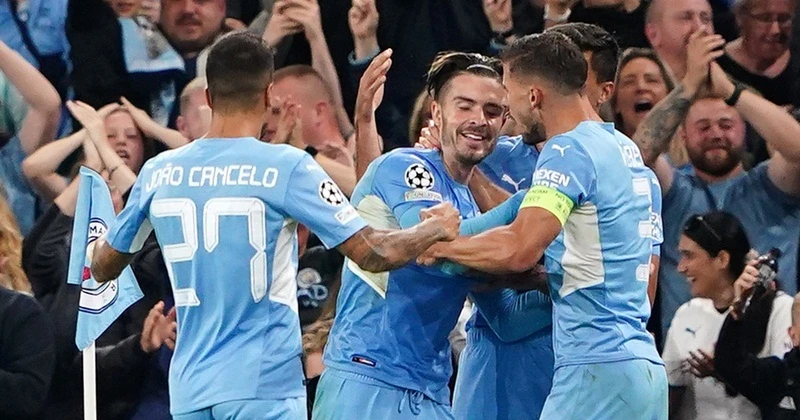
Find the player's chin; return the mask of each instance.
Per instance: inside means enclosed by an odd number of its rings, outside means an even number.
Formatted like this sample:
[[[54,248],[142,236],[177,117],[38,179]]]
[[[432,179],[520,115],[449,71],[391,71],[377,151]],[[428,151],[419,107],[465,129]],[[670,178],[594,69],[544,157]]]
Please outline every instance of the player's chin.
[[[488,156],[489,153],[488,150],[473,150],[466,153],[462,153],[460,157],[460,161],[469,164],[476,165]]]

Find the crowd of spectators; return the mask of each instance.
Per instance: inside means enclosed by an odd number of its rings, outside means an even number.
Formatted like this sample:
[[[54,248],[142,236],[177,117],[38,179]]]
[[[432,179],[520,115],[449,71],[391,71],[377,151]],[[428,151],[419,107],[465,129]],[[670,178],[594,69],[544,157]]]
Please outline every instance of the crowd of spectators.
[[[675,418],[732,419],[775,418],[796,408],[784,398],[764,397],[764,391],[741,377],[779,371],[774,362],[797,366],[799,312],[791,299],[800,289],[800,123],[800,21],[797,0],[55,0],[0,0],[0,397],[0,418],[78,419],[82,417],[81,358],[74,344],[79,288],[66,283],[72,225],[78,193],[77,169],[84,165],[104,175],[120,210],[140,168],[148,158],[203,137],[210,123],[203,76],[207,50],[223,34],[240,29],[257,33],[274,49],[276,69],[269,112],[261,140],[314,150],[314,157],[349,197],[368,162],[358,155],[353,117],[361,79],[374,57],[391,47],[391,65],[375,120],[382,142],[379,153],[416,144],[420,137],[437,136],[423,77],[438,52],[452,50],[496,55],[517,38],[568,22],[594,23],[611,33],[624,52],[600,103],[601,115],[639,145],[646,164],[656,172],[662,190],[664,238],[655,304],[649,328],[663,353],[670,381],[670,412]],[[173,301],[167,272],[155,237],[150,239],[131,265],[145,296],[112,325],[97,341],[98,412],[101,419],[169,419],[167,376],[171,353],[169,312]],[[343,256],[326,248],[301,225],[297,292],[310,394],[322,368],[321,354],[334,314]],[[732,301],[754,283],[747,262],[775,247],[781,251],[778,275],[765,301],[740,322],[728,314]],[[786,374],[775,373],[775,394],[793,395]],[[451,335],[455,361],[464,341],[463,322]],[[715,353],[722,344],[726,364],[715,368]],[[741,328],[756,337],[740,344]],[[503,133],[518,135],[511,123]],[[772,366],[757,365],[770,355]]]

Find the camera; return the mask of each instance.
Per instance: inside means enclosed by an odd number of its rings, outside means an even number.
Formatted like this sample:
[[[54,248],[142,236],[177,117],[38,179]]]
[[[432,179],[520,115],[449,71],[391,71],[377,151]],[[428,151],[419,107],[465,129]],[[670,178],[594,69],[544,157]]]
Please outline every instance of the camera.
[[[749,292],[733,305],[733,310],[737,318],[742,317],[750,305],[754,296],[761,295],[771,287],[771,283],[776,279],[778,272],[778,260],[782,254],[779,249],[774,248],[765,254],[758,257],[754,266],[758,271],[757,282]]]

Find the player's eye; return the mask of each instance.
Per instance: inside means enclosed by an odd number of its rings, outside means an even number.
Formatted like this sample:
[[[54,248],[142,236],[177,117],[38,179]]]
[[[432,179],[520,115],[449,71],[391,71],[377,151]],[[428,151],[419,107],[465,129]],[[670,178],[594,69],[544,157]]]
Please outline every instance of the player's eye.
[[[484,108],[484,113],[487,118],[492,119],[502,117],[506,110],[502,107],[497,105],[486,105]]]

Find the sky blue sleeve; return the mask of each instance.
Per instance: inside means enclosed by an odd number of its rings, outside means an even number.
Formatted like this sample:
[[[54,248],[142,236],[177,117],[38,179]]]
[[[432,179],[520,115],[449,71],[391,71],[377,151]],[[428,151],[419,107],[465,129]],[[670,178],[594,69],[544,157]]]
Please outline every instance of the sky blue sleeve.
[[[515,219],[522,201],[525,197],[526,191],[520,191],[512,196],[501,204],[488,212],[477,217],[462,221],[460,228],[460,235],[465,236],[475,235],[493,228],[510,224]]]
[[[596,187],[596,176],[594,162],[581,144],[569,136],[556,136],[547,142],[540,155],[533,178],[532,191],[543,186],[557,191],[571,199],[575,207],[582,205],[593,193]]]
[[[653,248],[653,255],[661,256],[661,245],[663,242],[662,204],[663,200],[660,184],[655,174],[650,171],[651,187],[651,219]]]
[[[106,236],[106,241],[111,247],[120,252],[129,254],[138,252],[146,239],[152,231],[152,227],[148,218],[149,208],[149,203],[147,187],[144,180],[149,180],[152,167],[151,161],[143,167],[130,191],[126,205],[122,211],[118,214],[114,222],[110,227]]]
[[[472,293],[473,300],[484,317],[497,336],[504,342],[511,342],[519,340],[547,328],[551,328],[552,322],[552,303],[549,297],[537,291],[518,292],[511,289],[501,289],[495,291],[480,293]]]
[[[440,179],[429,163],[416,155],[400,153],[395,153],[386,157],[377,169],[374,175],[373,188],[390,210],[403,229],[411,227],[419,223],[419,212],[423,209],[428,208],[443,202],[443,184],[446,180]]]
[[[306,154],[301,159],[290,175],[290,188],[288,188],[284,202],[284,209],[289,216],[307,227],[318,236],[324,245],[329,249],[338,246],[367,225],[339,188],[315,161],[311,156]]]
[[[497,227],[510,224],[516,217],[521,203],[525,196],[526,191],[520,191],[501,204],[490,211],[477,217],[462,220],[460,227],[460,235],[465,236],[472,236],[491,229]],[[441,270],[446,273],[453,275],[465,273],[469,268],[450,261],[444,261],[441,265]]]

